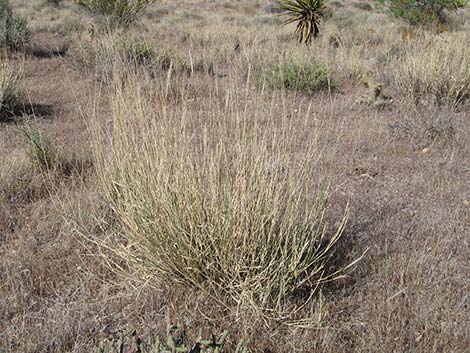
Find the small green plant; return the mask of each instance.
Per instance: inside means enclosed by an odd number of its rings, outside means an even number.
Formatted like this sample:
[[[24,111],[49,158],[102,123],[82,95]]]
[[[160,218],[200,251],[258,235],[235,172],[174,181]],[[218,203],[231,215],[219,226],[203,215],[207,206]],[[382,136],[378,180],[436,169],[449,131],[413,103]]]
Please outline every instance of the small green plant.
[[[18,104],[19,96],[19,86],[21,79],[21,70],[15,69],[11,66],[7,64],[3,63],[0,66],[0,121],[4,116],[11,115]]]
[[[9,48],[13,50],[17,50],[23,47],[29,40],[30,36],[30,32],[28,28],[25,20],[21,18],[14,15],[8,0],[0,0],[0,47],[5,47]]]
[[[285,89],[312,92],[331,87],[330,76],[328,68],[323,63],[317,62],[309,62],[311,63],[299,64],[294,63],[282,64],[277,64],[266,69],[262,72],[260,82],[268,87],[278,89]]]
[[[170,325],[168,329],[168,336],[166,342],[162,341],[160,337],[153,339],[147,339],[139,337],[135,329],[130,330],[108,340],[98,348],[97,353],[115,353],[127,351],[146,353],[174,353],[178,352],[183,353],[221,353],[226,352],[226,347],[228,335],[228,331],[225,331],[218,337],[211,335],[211,339],[203,340],[200,333],[197,340],[192,344],[188,344],[184,332],[178,325]],[[249,349],[243,340],[240,340],[233,353],[250,353]]]
[[[283,14],[287,16],[284,24],[297,23],[296,33],[298,34],[300,42],[307,44],[311,42],[312,38],[316,38],[319,33],[319,27],[321,19],[324,16],[326,7],[323,0],[278,0],[279,8],[284,11]]]
[[[92,13],[100,15],[120,25],[127,25],[134,21],[148,5],[154,2],[156,0],[75,0],[77,4],[85,8]]]
[[[411,25],[429,24],[434,23],[441,25],[446,23],[446,18],[445,11],[452,10],[465,6],[468,0],[380,0],[381,3],[388,6],[389,10],[393,16],[401,18]]]

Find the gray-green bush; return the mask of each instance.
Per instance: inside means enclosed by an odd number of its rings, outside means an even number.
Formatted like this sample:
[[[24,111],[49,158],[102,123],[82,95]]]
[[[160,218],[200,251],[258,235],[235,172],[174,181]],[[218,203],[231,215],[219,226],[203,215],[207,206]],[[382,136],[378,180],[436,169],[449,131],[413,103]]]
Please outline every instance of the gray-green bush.
[[[313,92],[331,87],[330,73],[326,65],[320,62],[313,61],[300,64],[294,63],[282,63],[270,66],[270,67],[263,69],[259,82],[270,88],[296,90],[309,92]]]

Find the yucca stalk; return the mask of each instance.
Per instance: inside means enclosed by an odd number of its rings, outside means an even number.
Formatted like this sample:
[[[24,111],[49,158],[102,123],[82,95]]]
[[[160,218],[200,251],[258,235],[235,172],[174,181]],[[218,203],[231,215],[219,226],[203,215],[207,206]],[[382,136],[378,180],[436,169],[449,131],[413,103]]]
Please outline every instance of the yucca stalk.
[[[297,27],[295,33],[299,34],[299,41],[302,43],[307,44],[311,42],[312,38],[316,38],[319,33],[319,27],[322,16],[323,18],[325,7],[324,0],[278,0],[279,8],[284,11],[283,14],[289,17],[284,21],[284,24],[297,23]]]

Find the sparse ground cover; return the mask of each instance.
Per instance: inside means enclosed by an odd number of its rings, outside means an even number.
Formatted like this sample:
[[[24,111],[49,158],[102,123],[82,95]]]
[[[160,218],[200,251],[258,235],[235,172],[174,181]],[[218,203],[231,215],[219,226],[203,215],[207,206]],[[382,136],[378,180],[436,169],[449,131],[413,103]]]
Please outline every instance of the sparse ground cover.
[[[469,301],[470,167],[470,101],[469,8],[446,13],[446,23],[434,29],[411,26],[391,16],[379,3],[328,1],[318,37],[308,46],[300,45],[293,33],[296,25],[284,26],[274,1],[158,1],[146,7],[139,18],[124,26],[113,25],[70,1],[10,0],[15,15],[26,19],[32,36],[19,48],[1,48],[0,78],[0,276],[0,352],[80,352],[120,352],[120,343],[111,340],[126,337],[126,350],[141,341],[147,349],[163,337],[157,351],[196,347],[199,338],[201,349],[232,351],[248,349],[260,352],[466,352],[470,343]]]

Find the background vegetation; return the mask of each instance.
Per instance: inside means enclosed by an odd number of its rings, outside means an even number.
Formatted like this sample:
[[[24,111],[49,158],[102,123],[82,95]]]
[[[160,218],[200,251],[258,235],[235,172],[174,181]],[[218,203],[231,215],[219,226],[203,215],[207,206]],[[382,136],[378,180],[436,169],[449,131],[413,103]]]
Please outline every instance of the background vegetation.
[[[2,44],[0,72],[1,113],[0,140],[0,350],[7,352],[142,352],[156,347],[160,351],[311,352],[465,352],[470,342],[468,327],[469,253],[466,239],[470,226],[468,182],[470,160],[468,40],[470,13],[463,3],[432,2],[445,21],[437,21],[425,11],[418,14],[421,22],[392,14],[392,2],[327,1],[318,13],[320,1],[287,1],[307,6],[281,10],[277,1],[253,0],[208,2],[203,0],[143,2],[117,1],[11,1],[2,19],[18,18],[25,38],[19,45]],[[131,12],[115,10],[121,4]]]

